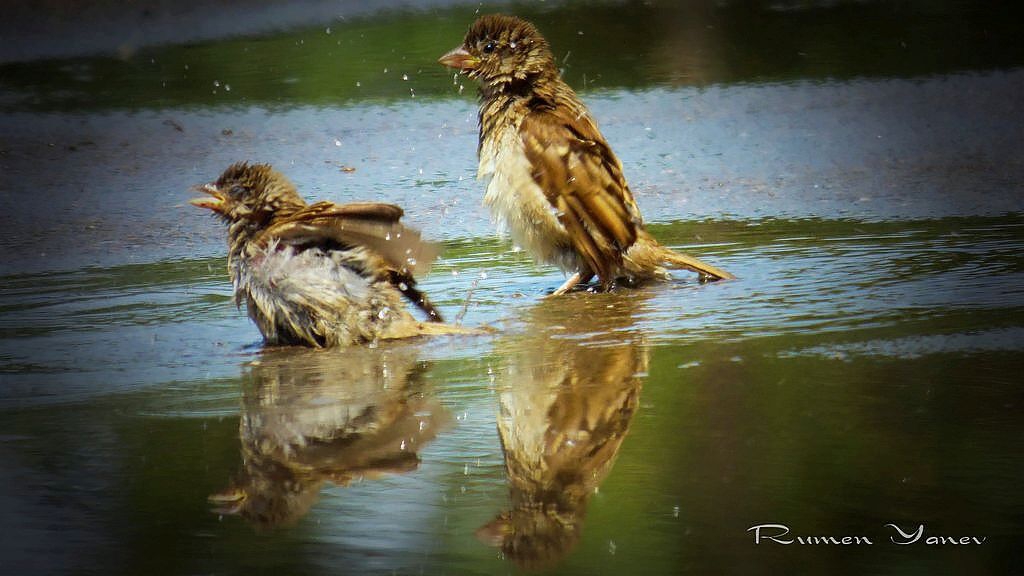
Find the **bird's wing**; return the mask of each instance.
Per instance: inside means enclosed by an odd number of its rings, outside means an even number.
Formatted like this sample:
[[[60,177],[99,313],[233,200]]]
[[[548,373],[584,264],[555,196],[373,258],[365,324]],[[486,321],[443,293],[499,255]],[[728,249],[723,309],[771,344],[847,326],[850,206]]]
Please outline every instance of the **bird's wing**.
[[[636,241],[638,227],[642,226],[642,218],[622,173],[621,164],[588,116],[570,117],[552,110],[531,111],[524,119],[519,130],[534,178],[557,213],[575,249],[592,271],[608,282],[614,266],[621,262],[622,252]]]
[[[415,275],[426,275],[440,251],[436,244],[423,241],[418,230],[406,227],[399,222],[403,212],[399,206],[379,203],[357,203],[340,205],[329,202],[319,202],[274,222],[262,233],[261,240],[266,243],[275,240],[283,244],[299,247],[326,246],[363,247],[380,256],[386,265],[383,269],[373,271],[382,279],[392,284],[410,301],[425,312],[431,321],[442,321],[441,315],[425,295],[417,289]]]
[[[368,249],[379,255],[397,272],[410,275],[422,275],[428,272],[439,251],[437,245],[422,240],[418,230],[406,227],[399,222],[403,212],[400,207],[388,204],[374,203],[361,203],[340,205],[328,202],[319,202],[278,220],[266,228],[261,237],[269,241],[275,238],[285,244],[300,246],[313,246],[335,243],[344,246],[360,246]]]
[[[369,202],[362,202],[339,204],[324,201],[307,206],[301,213],[309,217],[336,218],[334,217],[354,218],[384,222],[398,222],[404,214],[403,208],[393,204]]]

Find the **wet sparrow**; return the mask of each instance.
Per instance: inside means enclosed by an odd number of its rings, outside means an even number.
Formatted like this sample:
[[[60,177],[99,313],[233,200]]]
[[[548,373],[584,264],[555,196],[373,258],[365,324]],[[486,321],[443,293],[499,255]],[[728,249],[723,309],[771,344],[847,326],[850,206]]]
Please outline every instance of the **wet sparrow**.
[[[684,254],[664,248],[644,229],[642,217],[622,172],[622,167],[583,103],[561,77],[547,42],[531,23],[512,16],[484,15],[472,24],[462,45],[441,57],[440,62],[480,81],[480,125],[478,178],[488,180],[484,201],[498,221],[508,228],[513,240],[541,263],[556,265],[571,276],[554,294],[562,294],[597,275],[603,290],[618,284],[635,285],[651,279],[668,279],[666,268],[684,268],[698,273],[702,279],[734,278],[731,274]]]
[[[440,323],[440,314],[417,288],[413,273],[426,273],[436,255],[436,247],[420,240],[419,233],[398,223],[403,209],[389,204],[372,203],[336,204],[322,201],[308,206],[285,176],[265,164],[242,163],[233,164],[214,182],[199,188],[208,196],[191,200],[190,204],[211,210],[228,224],[228,266],[236,303],[245,300],[249,316],[257,325],[268,344],[299,344],[317,347],[345,345],[427,334],[469,333],[473,330]],[[402,295],[427,314],[429,322],[418,322],[403,306]]]

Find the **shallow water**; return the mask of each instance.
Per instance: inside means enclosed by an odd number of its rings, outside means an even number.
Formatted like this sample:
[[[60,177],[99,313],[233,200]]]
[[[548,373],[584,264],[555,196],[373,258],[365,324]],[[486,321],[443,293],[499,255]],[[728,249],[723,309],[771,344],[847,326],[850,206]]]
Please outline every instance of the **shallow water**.
[[[1024,182],[1021,57],[998,10],[951,3],[867,4],[735,4],[706,9],[604,4],[597,11],[562,5],[523,10],[570,51],[566,75],[584,94],[621,159],[654,236],[737,274],[737,281],[701,285],[688,275],[642,290],[541,299],[563,279],[495,237],[474,178],[475,106],[432,58],[457,43],[475,8],[373,14],[280,33],[184,45],[138,46],[129,54],[0,65],[0,165],[0,480],[0,566],[13,573],[397,573],[402,574],[780,572],[910,574],[1017,573],[1024,514],[1020,371],[1024,366]],[[421,284],[446,315],[501,329],[493,336],[383,344],[371,349],[320,352],[262,348],[257,330],[231,302],[222,225],[187,205],[188,190],[239,158],[270,161],[287,173],[309,199],[393,201],[446,252]],[[872,546],[755,544],[749,527],[785,523],[795,536],[867,536]],[[889,523],[927,533],[916,545],[896,546]],[[982,545],[928,545],[932,535],[986,538]],[[753,34],[755,22],[775,23],[788,42]],[[191,74],[158,89],[153,82],[187,62]],[[601,39],[615,32],[644,41],[629,50]],[[851,36],[857,23],[878,25],[879,35]],[[961,50],[951,49],[949,19],[958,20]],[[901,40],[913,57],[894,57]]]

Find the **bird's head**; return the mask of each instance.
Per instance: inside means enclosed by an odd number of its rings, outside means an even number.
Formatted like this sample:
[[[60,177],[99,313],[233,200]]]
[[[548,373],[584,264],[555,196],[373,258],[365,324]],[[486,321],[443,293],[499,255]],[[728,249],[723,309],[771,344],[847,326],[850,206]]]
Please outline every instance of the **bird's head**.
[[[529,22],[513,16],[495,14],[480,17],[470,26],[462,45],[450,51],[439,59],[440,64],[456,69],[474,79],[478,80],[486,87],[496,88],[513,83],[527,81],[543,75],[558,72],[547,42],[534,25]]]
[[[262,227],[276,216],[293,212],[304,207],[305,203],[299,195],[294,185],[282,174],[273,169],[269,164],[249,164],[245,162],[239,162],[228,167],[215,182],[196,187],[207,196],[189,200],[192,205],[210,210],[230,224],[241,223],[251,227]]]

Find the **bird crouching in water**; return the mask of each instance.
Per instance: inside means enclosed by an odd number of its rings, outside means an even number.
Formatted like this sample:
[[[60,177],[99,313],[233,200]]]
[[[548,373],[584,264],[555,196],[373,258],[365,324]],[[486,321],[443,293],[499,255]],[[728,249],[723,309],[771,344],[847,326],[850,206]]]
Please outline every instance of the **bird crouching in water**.
[[[440,313],[416,287],[415,273],[426,273],[438,252],[433,245],[422,241],[418,232],[399,223],[403,210],[397,206],[379,203],[336,204],[324,201],[309,205],[300,197],[293,183],[267,164],[238,163],[229,166],[216,181],[198,188],[207,195],[190,201],[192,205],[210,210],[228,224],[228,266],[236,303],[245,301],[249,317],[256,323],[268,345],[340,346],[421,335],[474,333],[478,331],[441,323]],[[428,321],[416,320],[403,305],[403,296],[425,313]]]
[[[642,217],[622,172],[622,167],[581,100],[562,78],[546,40],[531,23],[508,15],[484,15],[472,24],[462,44],[438,60],[480,82],[478,178],[487,181],[484,201],[497,221],[507,228],[514,242],[532,255],[537,262],[556,265],[571,276],[553,294],[562,294],[596,276],[602,289],[609,290],[618,284],[636,285],[649,280],[670,278],[666,268],[682,268],[697,272],[702,280],[730,279],[734,276],[699,259],[664,248],[644,228]]]

